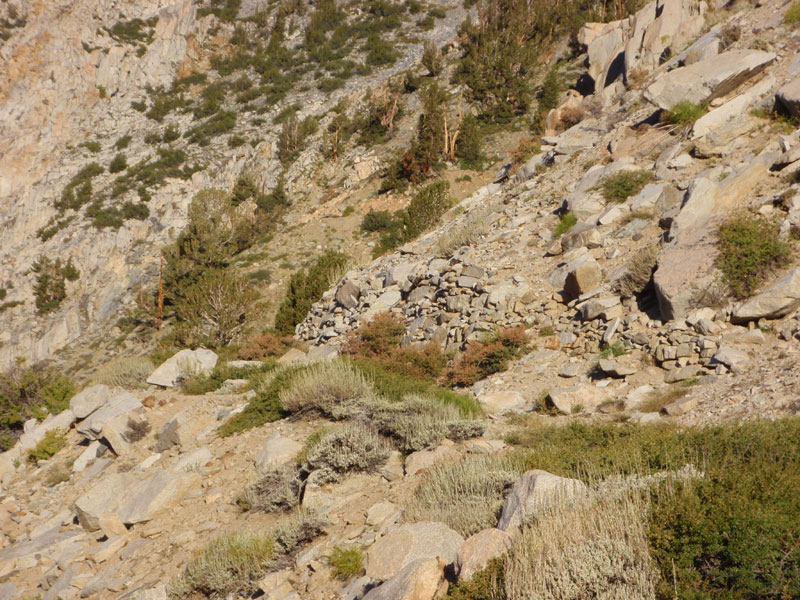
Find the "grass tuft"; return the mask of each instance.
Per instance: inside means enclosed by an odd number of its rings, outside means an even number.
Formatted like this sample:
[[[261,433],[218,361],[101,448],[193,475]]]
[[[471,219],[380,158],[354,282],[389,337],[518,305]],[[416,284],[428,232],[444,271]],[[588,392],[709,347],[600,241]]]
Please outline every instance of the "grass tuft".
[[[728,285],[734,296],[738,298],[745,298],[753,295],[758,287],[772,270],[790,262],[791,245],[779,238],[779,221],[745,214],[731,217],[719,227],[719,253],[716,266],[721,270],[724,283]]]
[[[690,101],[681,101],[675,105],[669,110],[665,112],[662,118],[663,121],[674,125],[685,125],[693,123],[708,112],[703,105],[694,103]]]
[[[338,546],[333,549],[328,559],[333,571],[334,577],[341,580],[348,580],[360,574],[363,569],[364,554],[359,548]]]
[[[617,203],[621,203],[642,190],[647,183],[649,183],[653,176],[652,172],[644,171],[622,171],[609,176],[604,179],[601,185],[602,192],[604,199],[608,202]]]

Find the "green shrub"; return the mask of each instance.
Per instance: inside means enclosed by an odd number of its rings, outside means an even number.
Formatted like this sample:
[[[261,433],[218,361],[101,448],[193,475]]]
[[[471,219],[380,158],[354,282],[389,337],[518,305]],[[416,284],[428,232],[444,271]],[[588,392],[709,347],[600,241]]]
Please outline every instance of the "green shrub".
[[[220,347],[229,345],[245,334],[254,317],[255,309],[254,305],[259,296],[246,279],[231,269],[208,269],[191,285],[182,291],[182,297],[174,304],[181,328],[180,334],[183,339],[189,341],[189,345],[201,344],[211,347]]]
[[[213,539],[200,554],[189,562],[184,573],[170,586],[170,595],[179,598],[194,598],[200,595],[210,598],[222,598],[241,593],[250,595],[258,590],[258,582],[268,571],[274,562],[276,552],[275,542],[271,536],[252,533],[227,533]]]
[[[355,360],[354,365],[368,377],[373,387],[381,397],[394,402],[400,402],[409,395],[427,395],[435,397],[440,402],[458,407],[462,415],[467,417],[480,415],[482,412],[478,401],[471,395],[439,387],[435,381],[428,377],[411,376],[399,369],[395,370],[386,363],[367,360]]]
[[[58,309],[61,303],[66,297],[66,280],[75,281],[81,276],[74,266],[71,259],[63,266],[60,258],[52,261],[47,257],[42,255],[31,265],[31,271],[36,274],[36,280],[33,289],[36,301],[37,314],[42,315],[52,312]]]
[[[784,15],[784,23],[790,26],[794,26],[800,23],[800,2],[793,2],[788,9]]]
[[[738,298],[744,298],[752,295],[771,270],[788,263],[791,256],[791,245],[779,238],[779,225],[778,221],[756,216],[741,214],[730,218],[718,227],[719,238],[718,242],[719,252],[716,263],[722,274],[723,281],[729,286],[732,293]]]
[[[252,383],[252,389],[256,392],[256,396],[250,400],[244,410],[229,419],[218,428],[218,436],[227,437],[258,426],[281,419],[287,415],[282,406],[280,398],[281,392],[290,386],[296,373],[296,369],[284,369],[273,373],[267,373],[254,379]]]
[[[127,160],[124,154],[120,154],[122,153],[116,155],[109,165],[109,172],[113,174],[123,171],[127,168]]]
[[[430,184],[422,188],[412,199],[404,213],[404,235],[407,240],[412,240],[438,223],[439,219],[452,205],[453,201],[449,191],[449,182],[442,180]]]
[[[665,122],[677,125],[691,124],[702,116],[707,112],[705,106],[688,101],[681,101],[665,112],[662,118]]]
[[[332,551],[328,558],[328,560],[333,570],[334,577],[341,580],[348,580],[360,574],[363,570],[364,554],[360,549],[353,547],[336,546]]]
[[[322,295],[328,288],[331,274],[338,271],[346,265],[348,260],[347,256],[336,251],[328,250],[318,258],[312,266],[307,270],[298,271],[291,276],[286,294],[278,310],[275,320],[275,330],[282,334],[293,334],[296,325],[304,319],[313,304],[321,299]]]
[[[568,212],[561,215],[555,231],[555,237],[559,237],[571,229],[577,222],[577,218],[575,214],[571,212]]]
[[[477,572],[468,580],[459,580],[449,588],[447,598],[451,600],[508,600],[505,591],[505,563],[502,557],[490,559],[485,568]],[[472,0],[464,0],[465,7]]]
[[[100,152],[102,148],[99,142],[92,141],[90,142],[83,142],[78,146],[84,147],[92,153],[96,153]]]
[[[620,342],[617,342],[613,344],[607,344],[602,347],[599,356],[604,359],[613,357],[617,357],[629,354],[629,350]]]
[[[115,150],[121,150],[126,149],[129,145],[132,138],[131,136],[126,134],[118,139],[113,146]]]
[[[639,193],[643,189],[646,184],[650,182],[653,176],[651,172],[647,171],[622,171],[604,178],[601,187],[603,196],[607,202],[618,203],[622,203],[629,197]]]
[[[63,431],[56,429],[50,429],[45,435],[41,441],[37,444],[35,448],[29,451],[28,456],[28,461],[34,465],[39,461],[46,460],[52,457],[67,445],[66,435]]]
[[[800,592],[800,549],[796,543],[800,529],[796,516],[800,503],[798,468],[800,432],[797,419],[773,423],[764,422],[694,431],[687,435],[703,453],[705,476],[694,481],[676,484],[677,489],[657,488],[650,517],[649,536],[651,551],[662,573],[657,595],[662,598],[719,598],[723,599],[797,597]]]
[[[254,366],[234,367],[227,364],[227,362],[220,361],[210,373],[192,376],[182,382],[181,386],[185,394],[190,395],[201,395],[219,389],[226,380],[231,379],[249,379],[259,374],[271,372],[276,366],[275,362],[269,362]]]
[[[115,40],[123,43],[134,44],[138,42],[142,42],[148,44],[152,42],[156,25],[158,21],[157,16],[145,21],[141,19],[137,18],[127,21],[120,21],[116,23],[110,28],[104,28],[109,35]]]
[[[463,353],[453,364],[447,375],[448,382],[457,386],[470,386],[494,373],[505,371],[508,366],[508,362],[521,356],[526,352],[529,346],[526,334],[522,327],[502,329],[494,335],[483,341],[470,342]]]
[[[462,167],[467,169],[482,170],[485,160],[482,150],[482,136],[478,119],[471,114],[467,114],[463,119],[460,126],[459,133],[456,143],[455,156],[461,160]]]

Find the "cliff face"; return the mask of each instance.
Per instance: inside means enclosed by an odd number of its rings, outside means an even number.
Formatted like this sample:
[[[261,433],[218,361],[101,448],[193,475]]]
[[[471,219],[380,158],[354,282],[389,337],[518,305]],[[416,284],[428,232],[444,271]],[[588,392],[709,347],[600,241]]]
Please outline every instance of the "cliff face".
[[[8,300],[25,302],[1,313],[0,364],[9,364],[18,356],[34,361],[43,359],[79,336],[94,323],[106,319],[127,300],[125,292],[137,286],[158,257],[158,248],[169,240],[169,228],[181,228],[194,185],[191,181],[169,183],[155,193],[150,207],[153,218],[143,221],[127,221],[119,230],[89,228],[76,219],[45,242],[37,237],[37,232],[48,225],[58,212],[54,205],[66,182],[86,163],[86,151],[75,150],[79,143],[101,138],[106,145],[146,125],[140,114],[131,109],[131,101],[142,97],[145,86],[168,86],[181,66],[192,63],[191,46],[201,42],[209,21],[199,21],[191,1],[98,2],[90,1],[35,2],[28,10],[26,26],[13,34],[0,51],[5,68],[0,71],[0,105],[0,281],[14,283]],[[31,304],[33,277],[26,273],[39,255],[73,260],[82,277],[71,284],[67,298],[55,314],[36,318]],[[136,48],[119,44],[103,30],[122,20],[158,18],[143,56],[136,55]],[[107,147],[90,158],[102,163],[113,150]]]
[[[337,103],[355,104],[367,90],[384,86],[389,78],[418,64],[425,39],[441,45],[451,39],[466,13],[459,3],[444,3],[448,11],[421,35],[400,42],[408,16],[395,22],[393,55],[390,61],[353,70],[353,61],[334,89],[325,89],[304,48],[308,11],[299,11],[283,42],[291,61],[276,81],[286,81],[286,69],[296,69],[288,89],[269,83],[271,75],[244,70],[262,83],[248,90],[256,93],[246,105],[233,80],[252,81],[244,74],[225,72],[221,63],[237,52],[231,40],[236,31],[244,31],[246,40],[262,50],[279,12],[268,6],[264,19],[255,19],[264,5],[242,2],[233,18],[192,0],[126,1],[37,2],[25,8],[24,18],[12,22],[0,53],[4,66],[0,72],[0,284],[8,288],[0,313],[0,365],[10,365],[18,358],[39,362],[80,338],[83,346],[106,336],[114,321],[135,305],[135,297],[144,284],[153,288],[160,251],[186,225],[186,209],[196,191],[208,188],[231,189],[244,172],[264,194],[275,186],[281,174],[295,204],[288,219],[309,221],[309,207],[334,188],[350,188],[379,169],[382,162],[362,147],[345,149],[336,164],[322,159],[322,140]],[[73,261],[81,278],[67,283],[66,298],[51,313],[36,314],[33,265],[38,257]],[[321,124],[289,164],[280,162],[276,154],[281,112],[287,109]],[[373,16],[358,5],[347,7],[341,18],[367,24]],[[348,50],[356,60],[364,61],[362,41],[352,40]],[[202,104],[215,85],[220,86],[208,112]],[[190,135],[200,127],[222,126],[211,134]],[[127,162],[120,172],[110,162],[121,153]]]

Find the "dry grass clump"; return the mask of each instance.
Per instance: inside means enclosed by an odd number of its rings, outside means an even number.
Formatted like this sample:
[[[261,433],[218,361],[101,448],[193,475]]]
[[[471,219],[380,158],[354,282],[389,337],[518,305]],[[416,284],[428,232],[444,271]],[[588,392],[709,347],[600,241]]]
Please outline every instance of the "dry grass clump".
[[[505,493],[522,472],[521,466],[512,456],[500,457],[469,456],[455,463],[438,463],[428,470],[405,511],[405,517],[409,522],[430,521],[442,521],[465,537],[497,524]]]
[[[624,297],[631,297],[642,292],[649,283],[652,277],[652,273],[656,266],[659,250],[657,245],[650,245],[635,253],[628,263],[626,273],[616,282],[616,288],[619,294]]]
[[[155,365],[148,357],[142,356],[120,357],[107,363],[100,368],[91,379],[91,384],[104,384],[111,387],[132,388],[144,388],[146,384],[146,379],[155,369]]]
[[[469,246],[477,242],[488,230],[490,223],[489,219],[490,209],[487,208],[482,210],[474,211],[468,216],[463,224],[458,227],[449,229],[438,238],[436,245],[436,255],[443,258],[450,258],[461,248],[465,246]]]
[[[455,404],[447,404],[433,397],[421,395],[408,395],[400,402],[376,402],[371,421],[381,434],[391,438],[402,452],[412,452],[436,446],[445,438],[456,441],[481,436],[485,429],[484,423],[473,418],[465,418],[464,412]]]
[[[294,554],[304,545],[320,536],[324,531],[324,522],[308,509],[301,508],[291,514],[284,517],[278,522],[272,531],[272,535],[279,551],[286,556],[290,556]]]
[[[554,600],[582,598],[594,598],[598,600],[649,600],[655,598],[655,588],[658,576],[650,557],[642,502],[631,494],[624,493],[612,496],[597,496],[587,501],[559,503],[539,516],[536,521],[525,526],[508,554],[505,567],[505,582],[508,600],[527,600],[531,598],[550,598]]]
[[[275,542],[271,536],[262,534],[240,533],[227,533],[213,539],[200,555],[193,559],[188,565],[185,572],[170,586],[170,596],[180,598],[192,598],[202,595],[211,598],[222,598],[235,594],[253,594],[258,588],[257,583],[268,571],[274,560]]]
[[[372,387],[361,371],[344,361],[329,361],[314,365],[300,372],[293,380],[291,385],[280,392],[280,402],[286,411],[296,414],[316,413],[334,419],[347,418],[356,412],[365,399],[373,395]]]
[[[301,509],[279,521],[271,531],[263,533],[248,533],[230,532],[214,538],[188,565],[184,573],[170,584],[169,596],[176,599],[251,597],[258,589],[258,582],[268,573],[278,567],[280,559],[285,560],[297,553],[300,548],[323,533],[323,522],[309,511]]]
[[[257,481],[246,489],[237,499],[237,504],[244,510],[256,510],[266,512],[278,512],[290,510],[298,504],[302,483],[295,469],[288,467],[277,467],[269,470]]]
[[[369,427],[359,423],[348,423],[322,437],[319,442],[308,451],[304,467],[306,471],[316,473],[315,483],[323,483],[340,481],[344,475],[354,472],[373,472],[388,459],[390,449],[386,440]]]
[[[447,363],[447,358],[437,344],[429,343],[423,346],[401,346],[406,331],[405,326],[400,317],[391,313],[381,313],[351,333],[342,349],[343,353],[358,361],[366,359],[387,369],[405,376],[429,378],[438,378]]]

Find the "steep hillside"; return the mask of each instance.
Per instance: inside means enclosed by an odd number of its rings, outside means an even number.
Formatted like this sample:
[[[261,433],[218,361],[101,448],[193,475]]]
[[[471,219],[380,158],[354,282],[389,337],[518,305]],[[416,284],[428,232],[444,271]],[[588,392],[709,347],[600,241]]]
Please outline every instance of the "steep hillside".
[[[670,0],[638,4],[498,2],[431,4],[409,1],[103,3],[87,2],[0,6],[7,75],[3,118],[3,219],[0,356],[9,365],[0,382],[0,600],[23,598],[435,600],[800,598],[800,373],[796,367],[800,350],[800,2],[722,3]],[[28,102],[39,94],[58,111]]]

